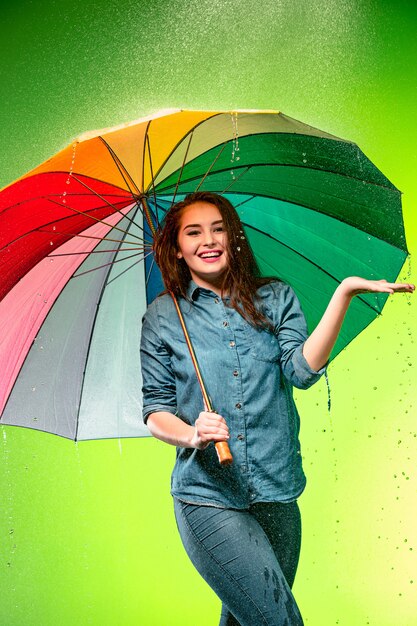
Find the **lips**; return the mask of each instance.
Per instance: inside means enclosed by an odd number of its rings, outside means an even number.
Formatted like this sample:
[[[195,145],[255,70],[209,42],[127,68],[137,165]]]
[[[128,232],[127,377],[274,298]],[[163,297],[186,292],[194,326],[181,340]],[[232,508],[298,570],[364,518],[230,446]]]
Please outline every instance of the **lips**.
[[[202,260],[207,263],[212,263],[216,261],[220,258],[223,253],[221,250],[209,250],[211,251],[206,251],[199,254],[198,253],[198,257]]]

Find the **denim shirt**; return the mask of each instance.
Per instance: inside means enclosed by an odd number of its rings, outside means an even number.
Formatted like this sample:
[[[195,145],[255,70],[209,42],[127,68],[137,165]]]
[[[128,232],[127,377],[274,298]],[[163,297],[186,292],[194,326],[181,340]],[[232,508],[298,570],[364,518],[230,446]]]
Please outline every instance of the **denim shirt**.
[[[303,491],[306,481],[302,466],[299,438],[299,415],[293,399],[292,386],[305,389],[316,382],[325,371],[325,367],[316,372],[309,366],[302,353],[303,345],[307,337],[307,327],[299,302],[292,288],[283,282],[275,281],[259,288],[260,306],[273,325],[273,332],[256,329],[238,313],[212,291],[199,287],[191,280],[188,290],[189,301],[180,297],[180,305],[207,390],[215,410],[224,417],[229,429],[229,445],[234,462],[226,467],[220,466],[213,442],[204,450],[178,447],[171,483],[171,495],[187,502],[239,509],[246,509],[255,502],[286,502],[294,500]],[[204,406],[201,392],[177,313],[170,295],[165,294],[153,300],[144,317],[141,344],[144,407],[143,416],[145,423],[150,413],[167,410],[192,426]]]

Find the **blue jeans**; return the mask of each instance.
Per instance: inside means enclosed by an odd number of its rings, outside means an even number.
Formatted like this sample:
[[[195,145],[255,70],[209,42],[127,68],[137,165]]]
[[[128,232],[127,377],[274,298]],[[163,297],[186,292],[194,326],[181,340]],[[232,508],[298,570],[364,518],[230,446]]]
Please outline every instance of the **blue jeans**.
[[[223,602],[220,626],[303,626],[303,621],[291,591],[298,563],[301,540],[301,519],[297,503],[260,503],[252,505],[249,510],[224,509],[207,506],[189,504],[174,498],[174,505],[177,524],[184,546],[195,567]]]

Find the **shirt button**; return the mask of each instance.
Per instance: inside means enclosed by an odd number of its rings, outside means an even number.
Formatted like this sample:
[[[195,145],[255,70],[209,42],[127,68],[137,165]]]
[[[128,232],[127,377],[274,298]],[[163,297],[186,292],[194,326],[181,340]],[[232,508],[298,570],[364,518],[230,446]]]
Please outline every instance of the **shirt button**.
[[[216,297],[214,300],[215,303],[218,304],[220,300],[218,300],[220,299]]]
[[[235,406],[237,409],[241,409],[242,406],[241,403],[240,404],[239,402],[235,404]]]
[[[243,441],[244,439],[244,435],[240,434],[237,436],[237,438],[238,440]]]
[[[228,321],[224,320],[226,321],[223,321],[223,326],[226,327],[229,325]]]
[[[229,346],[231,347],[235,347],[235,340],[234,342],[233,340],[229,342]]]
[[[233,371],[233,376],[236,377],[240,376],[239,375],[239,372],[236,370]]]

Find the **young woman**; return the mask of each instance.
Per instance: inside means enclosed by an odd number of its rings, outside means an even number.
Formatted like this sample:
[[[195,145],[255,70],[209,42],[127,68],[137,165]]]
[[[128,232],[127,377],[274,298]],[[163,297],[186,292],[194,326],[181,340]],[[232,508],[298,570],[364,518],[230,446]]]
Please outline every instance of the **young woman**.
[[[298,436],[299,418],[292,396],[292,387],[308,388],[322,376],[351,299],[358,293],[414,291],[414,285],[365,280],[358,277],[347,278],[338,286],[319,324],[309,337],[298,299],[290,286],[276,279],[260,278],[258,268],[237,213],[226,198],[207,192],[196,192],[170,208],[155,243],[155,256],[167,288],[178,300],[215,413],[206,410],[176,309],[170,293],[164,293],[151,304],[144,318],[141,349],[145,421],[154,436],[178,448],[172,479],[172,491],[177,525],[187,553],[197,569],[222,600],[221,626],[300,626],[303,622],[291,590],[298,563],[301,535],[301,523],[297,500],[305,486]],[[228,441],[233,457],[233,464],[220,466],[213,442]]]

